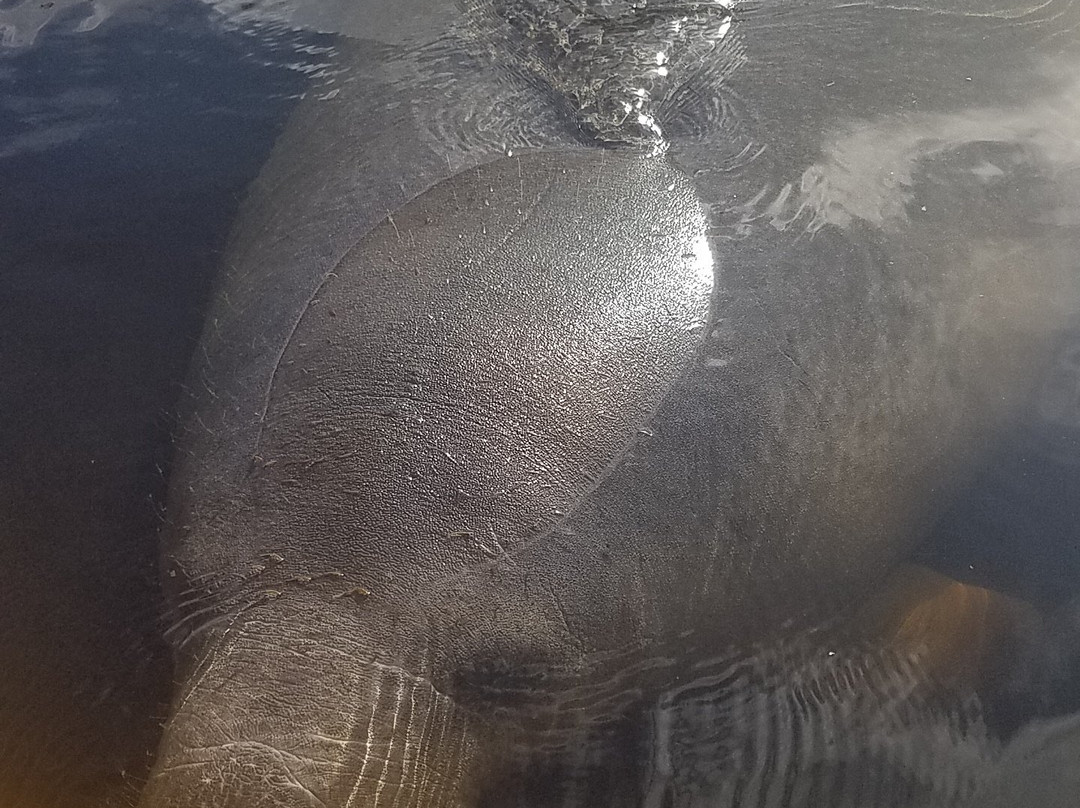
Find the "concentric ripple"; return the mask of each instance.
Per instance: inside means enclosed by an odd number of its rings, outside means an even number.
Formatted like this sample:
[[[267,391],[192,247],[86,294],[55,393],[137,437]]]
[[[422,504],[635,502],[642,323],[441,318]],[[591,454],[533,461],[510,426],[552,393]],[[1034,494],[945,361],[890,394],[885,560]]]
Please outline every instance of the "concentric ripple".
[[[666,104],[678,89],[713,64],[712,54],[727,35],[733,22],[732,0],[495,0],[465,0],[466,11],[490,36],[494,47],[508,52],[516,69],[544,83],[571,107],[583,132],[603,144],[638,146],[653,151],[665,148]]]

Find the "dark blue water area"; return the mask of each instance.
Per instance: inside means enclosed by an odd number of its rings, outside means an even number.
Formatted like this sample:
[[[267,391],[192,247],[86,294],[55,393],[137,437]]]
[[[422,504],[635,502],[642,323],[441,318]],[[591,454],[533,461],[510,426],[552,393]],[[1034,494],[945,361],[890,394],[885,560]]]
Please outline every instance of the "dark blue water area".
[[[291,108],[306,86],[304,47],[320,45],[319,38],[284,31],[256,34],[224,30],[200,3],[167,3],[156,9],[124,9],[91,32],[75,30],[86,12],[57,16],[25,46],[0,48],[0,589],[0,657],[8,661],[0,678],[0,805],[115,805],[136,795],[165,712],[169,659],[160,637],[156,538],[170,460],[176,407],[224,242],[244,191],[262,165]]]
[[[219,249],[244,189],[260,167],[292,103],[305,86],[302,74],[279,63],[298,44],[298,37],[261,38],[214,27],[200,4],[167,4],[146,19],[123,22],[116,18],[92,33],[67,32],[60,19],[23,53],[2,53],[4,111],[0,123],[5,284],[32,288],[46,299],[52,286],[62,298],[84,305],[107,305],[118,295],[132,295],[127,306],[115,305],[115,315],[159,307],[144,319],[158,327],[181,325],[204,294],[213,252]],[[74,285],[83,295],[69,293]]]

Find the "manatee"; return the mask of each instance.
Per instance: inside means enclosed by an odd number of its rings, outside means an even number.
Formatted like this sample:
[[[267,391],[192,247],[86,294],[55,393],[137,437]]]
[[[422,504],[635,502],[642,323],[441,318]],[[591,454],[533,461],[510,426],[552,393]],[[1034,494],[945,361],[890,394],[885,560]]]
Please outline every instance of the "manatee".
[[[1077,14],[970,1],[930,10],[861,6],[482,0],[429,10],[447,20],[438,36],[413,19],[414,38],[339,39],[333,68],[298,108],[240,211],[195,363],[161,550],[179,686],[142,807],[249,806],[962,806],[988,793],[1004,759],[1035,772],[1003,714],[1013,695],[1055,688],[1058,675],[1041,664],[1058,644],[1043,610],[1017,593],[908,564],[1050,383],[1080,308],[1071,211],[1077,196],[1075,59],[1043,60],[1042,38],[1068,30]],[[901,30],[909,51],[883,55],[881,43]]]

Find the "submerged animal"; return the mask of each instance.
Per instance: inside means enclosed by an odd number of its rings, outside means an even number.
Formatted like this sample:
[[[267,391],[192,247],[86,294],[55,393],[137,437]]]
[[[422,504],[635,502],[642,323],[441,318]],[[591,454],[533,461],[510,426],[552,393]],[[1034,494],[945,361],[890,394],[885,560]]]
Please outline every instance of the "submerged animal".
[[[925,54],[965,46],[967,61],[1025,52],[995,21],[956,3],[955,27],[897,9],[783,3],[743,12],[722,2],[482,2],[446,9],[442,35],[403,43],[340,40],[336,78],[299,107],[240,215],[189,387],[194,391],[171,491],[162,553],[180,685],[142,808],[281,806],[958,806],[984,793],[1007,742],[998,713],[1041,644],[1005,640],[1034,637],[1042,616],[1020,600],[903,565],[999,440],[1029,410],[1080,310],[1074,231],[1046,215],[1074,200],[1070,122],[1046,111],[1034,135],[1000,115],[981,141],[977,132],[1003,88],[943,87],[911,53],[902,67],[921,108],[913,115],[894,93],[898,56],[875,58],[876,37],[902,22]],[[977,192],[999,176],[1025,176],[1045,191],[1040,209]],[[1011,89],[1018,116],[1074,102],[1069,82],[1047,77],[1034,101]],[[822,55],[834,52],[863,73],[864,86],[825,90],[849,80]],[[1061,24],[1035,16],[1025,34]],[[869,148],[882,172],[859,170]]]

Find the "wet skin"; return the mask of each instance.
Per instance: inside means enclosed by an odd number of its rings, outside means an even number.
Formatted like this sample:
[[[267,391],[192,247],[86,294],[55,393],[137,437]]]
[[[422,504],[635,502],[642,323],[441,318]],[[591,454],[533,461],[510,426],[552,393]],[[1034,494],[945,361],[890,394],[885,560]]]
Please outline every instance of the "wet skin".
[[[873,7],[650,8],[594,7],[566,34],[568,7],[525,2],[447,12],[447,36],[435,42],[340,41],[334,92],[313,93],[296,113],[241,212],[189,386],[193,392],[170,495],[162,562],[180,685],[143,806],[468,806],[963,805],[988,786],[1016,724],[999,718],[1013,692],[1048,694],[1069,668],[1035,664],[1059,645],[1045,614],[1005,595],[902,566],[1018,424],[1076,428],[1075,413],[1057,397],[1080,306],[1075,264],[1077,171],[1075,53],[1045,59],[1042,43],[1076,17],[960,4],[936,14]],[[900,25],[908,53],[876,56]]]

